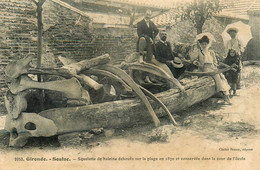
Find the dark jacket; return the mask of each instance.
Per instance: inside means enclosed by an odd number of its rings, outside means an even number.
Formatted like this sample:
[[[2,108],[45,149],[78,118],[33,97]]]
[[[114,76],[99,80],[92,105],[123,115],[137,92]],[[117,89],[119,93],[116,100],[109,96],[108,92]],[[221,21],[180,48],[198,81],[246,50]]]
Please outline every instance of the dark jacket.
[[[170,43],[166,41],[166,44],[168,45],[166,45],[160,41],[156,43],[155,48],[156,48],[155,51],[155,56],[156,60],[162,63],[165,63],[166,65],[166,61],[173,60],[174,58],[174,54],[171,48],[171,44]]]
[[[138,46],[140,37],[144,37],[147,41],[149,37],[152,38],[153,41],[154,39],[157,35],[159,31],[155,24],[151,21],[149,23],[149,29],[144,19],[142,20],[141,21],[137,23],[137,30],[138,38],[137,47],[137,51],[139,51]]]
[[[160,41],[156,43],[155,48],[156,48],[155,53],[156,51],[155,56],[156,60],[167,65],[171,71],[173,75],[175,78],[179,78],[184,72],[187,69],[184,67],[180,68],[176,68],[171,64],[166,62],[169,61],[174,60],[174,57],[177,56],[177,53],[174,53],[172,50],[171,45],[170,43],[166,41],[166,45]]]
[[[233,57],[229,55],[228,55],[224,61],[223,62],[228,65],[231,66],[232,64],[236,64],[237,66],[233,68],[237,69],[237,71],[230,70],[224,73],[225,76],[229,84],[230,83],[237,83],[240,70],[239,66],[240,62],[240,58],[239,55],[237,55]]]

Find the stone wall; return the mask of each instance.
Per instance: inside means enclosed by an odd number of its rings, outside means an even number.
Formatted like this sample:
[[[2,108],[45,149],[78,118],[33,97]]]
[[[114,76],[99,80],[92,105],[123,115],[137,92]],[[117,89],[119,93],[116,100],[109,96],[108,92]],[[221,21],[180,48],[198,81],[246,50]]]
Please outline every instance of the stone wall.
[[[50,49],[54,56],[59,56],[59,55],[79,61],[79,60],[88,59],[105,53],[109,53],[111,57],[113,62],[116,62],[135,50],[136,45],[135,44],[137,38],[135,33],[135,29],[111,28],[93,28],[90,20],[88,17],[84,17],[77,13],[67,8],[63,7],[56,3],[49,0],[45,2],[44,7],[44,40]]]

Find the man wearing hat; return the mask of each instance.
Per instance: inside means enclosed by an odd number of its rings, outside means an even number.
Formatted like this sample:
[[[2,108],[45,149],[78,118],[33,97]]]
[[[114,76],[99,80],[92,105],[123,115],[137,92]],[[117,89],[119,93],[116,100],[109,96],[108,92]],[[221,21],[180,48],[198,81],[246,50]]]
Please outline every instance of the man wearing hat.
[[[174,56],[177,56],[177,54],[173,53],[171,46],[171,45],[167,40],[166,42],[167,37],[167,33],[165,31],[161,31],[159,35],[160,35],[160,41],[156,43],[155,48],[155,59],[157,60],[152,62],[157,65],[159,64],[156,64],[156,61],[163,64],[166,64],[170,70],[172,74],[175,78],[179,78],[181,74],[185,71],[185,69],[180,58]]]

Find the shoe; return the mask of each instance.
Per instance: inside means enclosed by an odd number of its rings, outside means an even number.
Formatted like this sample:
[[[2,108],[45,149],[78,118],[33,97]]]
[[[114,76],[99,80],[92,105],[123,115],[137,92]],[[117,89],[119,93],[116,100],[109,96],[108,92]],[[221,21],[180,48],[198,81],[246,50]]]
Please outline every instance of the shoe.
[[[229,96],[231,96],[232,90],[231,88],[229,91]]]
[[[232,104],[229,97],[227,95],[224,100],[225,104],[231,105]]]
[[[233,96],[240,96],[240,94],[235,91],[233,92]]]

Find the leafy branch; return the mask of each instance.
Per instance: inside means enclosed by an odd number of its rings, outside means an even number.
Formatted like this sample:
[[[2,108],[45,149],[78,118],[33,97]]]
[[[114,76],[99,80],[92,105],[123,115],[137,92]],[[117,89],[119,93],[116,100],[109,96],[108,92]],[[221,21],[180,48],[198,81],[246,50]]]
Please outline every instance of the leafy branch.
[[[190,20],[196,29],[198,34],[202,32],[202,28],[206,20],[213,17],[215,15],[221,11],[222,11],[223,7],[222,5],[221,7],[219,0],[193,0],[188,3],[186,3],[177,7],[177,14],[178,12],[177,18],[181,20]]]

